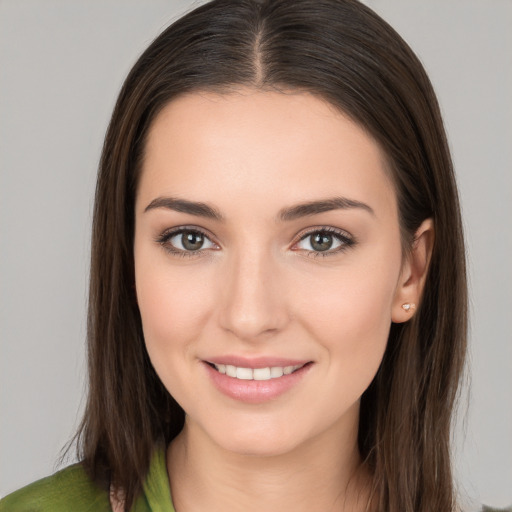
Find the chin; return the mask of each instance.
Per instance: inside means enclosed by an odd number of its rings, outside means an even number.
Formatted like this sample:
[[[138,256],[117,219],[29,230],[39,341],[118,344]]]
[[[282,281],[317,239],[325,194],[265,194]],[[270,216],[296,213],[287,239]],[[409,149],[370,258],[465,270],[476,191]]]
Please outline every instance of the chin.
[[[231,425],[221,430],[217,428],[208,435],[218,446],[227,451],[241,455],[259,457],[271,457],[283,455],[291,452],[298,447],[307,442],[308,436],[306,432],[301,432],[290,429],[288,425],[272,424],[272,422],[261,420],[257,425],[253,423],[250,425]]]
[[[276,438],[270,438],[267,436],[256,439],[230,439],[225,442],[222,447],[226,450],[230,452],[245,456],[260,457],[274,457],[284,455],[293,451],[300,443],[295,442],[295,443],[288,439]]]

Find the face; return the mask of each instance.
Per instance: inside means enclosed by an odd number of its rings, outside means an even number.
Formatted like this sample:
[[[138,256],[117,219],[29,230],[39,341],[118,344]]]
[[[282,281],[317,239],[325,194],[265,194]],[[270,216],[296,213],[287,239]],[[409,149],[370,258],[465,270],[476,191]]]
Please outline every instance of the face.
[[[319,99],[305,93],[286,94],[242,89],[229,94],[191,93],[170,102],[157,117],[150,130],[136,199],[135,260],[136,289],[148,354],[161,381],[187,413],[186,429],[200,433],[224,449],[247,454],[282,454],[315,440],[328,440],[357,429],[359,399],[376,374],[384,352],[394,309],[397,305],[403,268],[396,198],[379,146],[356,124]]]

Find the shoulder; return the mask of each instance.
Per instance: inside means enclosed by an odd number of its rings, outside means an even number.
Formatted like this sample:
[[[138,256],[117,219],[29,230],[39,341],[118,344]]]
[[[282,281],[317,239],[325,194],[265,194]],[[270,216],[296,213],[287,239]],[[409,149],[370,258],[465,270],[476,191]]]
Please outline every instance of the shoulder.
[[[80,464],[74,464],[50,476],[32,483],[12,493],[0,501],[0,512],[61,512],[73,510],[75,512],[106,512],[110,511],[109,497],[107,492],[91,481]]]

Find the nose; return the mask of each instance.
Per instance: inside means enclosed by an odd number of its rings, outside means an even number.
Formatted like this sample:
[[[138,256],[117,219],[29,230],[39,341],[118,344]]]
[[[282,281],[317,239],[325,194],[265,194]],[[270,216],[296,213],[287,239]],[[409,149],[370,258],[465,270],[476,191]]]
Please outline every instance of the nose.
[[[286,306],[286,294],[283,288],[284,283],[278,263],[262,250],[255,250],[250,254],[246,252],[235,257],[228,264],[224,274],[223,293],[221,297],[219,319],[221,327],[235,335],[239,339],[251,342],[257,342],[276,334],[284,328],[289,319]]]

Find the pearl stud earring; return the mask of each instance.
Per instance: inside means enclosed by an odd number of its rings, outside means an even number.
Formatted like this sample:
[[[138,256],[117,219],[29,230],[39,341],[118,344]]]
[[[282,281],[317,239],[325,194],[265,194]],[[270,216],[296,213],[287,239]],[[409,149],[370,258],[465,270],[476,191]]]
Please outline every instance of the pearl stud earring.
[[[417,306],[413,303],[403,303],[401,307],[407,312],[412,312],[416,307]]]

